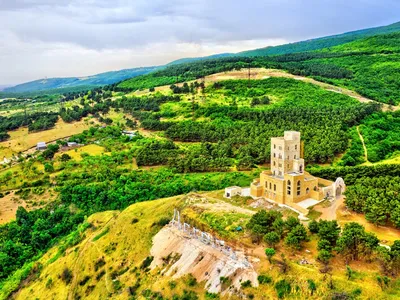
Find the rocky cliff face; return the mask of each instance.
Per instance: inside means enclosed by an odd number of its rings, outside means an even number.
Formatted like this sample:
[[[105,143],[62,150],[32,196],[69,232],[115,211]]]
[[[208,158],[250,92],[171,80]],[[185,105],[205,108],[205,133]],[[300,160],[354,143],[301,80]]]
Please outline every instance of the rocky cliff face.
[[[156,234],[153,239],[153,245],[150,252],[154,258],[150,267],[153,269],[160,268],[163,274],[175,278],[179,278],[190,273],[200,282],[205,282],[205,287],[209,292],[216,293],[229,293],[238,292],[241,287],[241,283],[249,280],[253,286],[258,286],[257,275],[253,267],[252,262],[256,262],[257,258],[246,257],[243,252],[232,249],[222,245],[223,243],[217,245],[201,238],[179,229],[172,225],[168,225]],[[229,284],[220,281],[222,276]]]

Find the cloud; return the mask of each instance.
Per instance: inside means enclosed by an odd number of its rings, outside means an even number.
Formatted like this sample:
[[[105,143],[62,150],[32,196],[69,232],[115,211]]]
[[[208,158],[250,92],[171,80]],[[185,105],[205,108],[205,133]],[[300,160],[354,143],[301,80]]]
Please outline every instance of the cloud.
[[[108,70],[138,66],[162,64],[176,58],[212,54],[220,52],[233,52],[300,40],[395,22],[400,8],[398,1],[390,0],[378,2],[370,0],[337,1],[319,0],[255,0],[249,1],[229,0],[171,0],[167,1],[129,0],[0,0],[0,35],[2,39],[0,46],[0,84],[16,83],[43,77],[86,75]]]

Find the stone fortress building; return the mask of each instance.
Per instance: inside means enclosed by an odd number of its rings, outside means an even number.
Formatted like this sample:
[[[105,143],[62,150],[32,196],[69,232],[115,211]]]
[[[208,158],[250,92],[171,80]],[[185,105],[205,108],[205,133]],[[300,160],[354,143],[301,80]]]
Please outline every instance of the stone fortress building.
[[[335,182],[315,177],[305,171],[305,165],[303,157],[303,144],[301,143],[300,132],[294,131],[285,131],[283,137],[277,137],[271,138],[271,158],[270,162],[271,166],[270,171],[263,171],[258,179],[256,179],[251,183],[250,190],[250,196],[254,198],[263,198],[281,205],[285,205],[303,214],[308,214],[308,207],[312,206],[325,199],[340,197],[344,191],[345,187],[343,179],[339,178]],[[226,197],[230,196],[225,192]]]

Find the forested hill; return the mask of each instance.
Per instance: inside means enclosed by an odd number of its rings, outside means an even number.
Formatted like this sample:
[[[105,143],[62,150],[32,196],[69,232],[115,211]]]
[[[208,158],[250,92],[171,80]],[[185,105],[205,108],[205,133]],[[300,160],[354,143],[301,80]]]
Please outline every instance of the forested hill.
[[[252,50],[242,52],[237,55],[244,56],[256,56],[277,55],[302,52],[312,51],[344,44],[363,38],[381,34],[386,34],[400,31],[400,22],[398,22],[393,24],[386,26],[371,28],[360,30],[350,32],[342,34],[319,38],[287,44],[273,47],[268,47]]]
[[[145,74],[157,69],[159,67],[143,67],[139,68],[127,69],[117,71],[113,71],[97,74],[92,76],[82,77],[56,78],[41,79],[17,85],[13,87],[4,88],[4,93],[18,93],[35,92],[49,90],[61,89],[83,87],[86,89],[97,87],[115,83],[126,79],[131,78]]]

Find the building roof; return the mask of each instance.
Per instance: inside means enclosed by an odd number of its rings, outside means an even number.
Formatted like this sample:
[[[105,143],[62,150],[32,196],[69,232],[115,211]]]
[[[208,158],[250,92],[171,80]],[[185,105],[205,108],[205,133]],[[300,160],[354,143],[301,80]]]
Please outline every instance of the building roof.
[[[46,147],[46,143],[44,142],[38,142],[37,145],[37,147]]]

